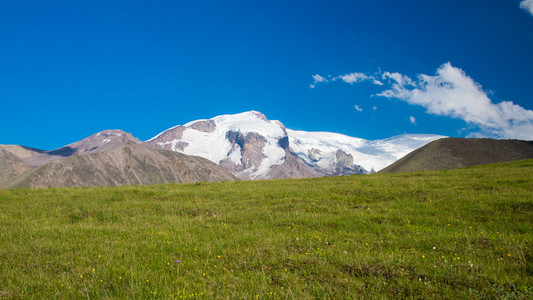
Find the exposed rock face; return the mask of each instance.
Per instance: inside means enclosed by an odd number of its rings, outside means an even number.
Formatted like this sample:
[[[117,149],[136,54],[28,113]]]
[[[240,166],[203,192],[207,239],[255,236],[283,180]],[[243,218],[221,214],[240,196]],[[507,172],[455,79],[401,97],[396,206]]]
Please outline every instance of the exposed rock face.
[[[325,175],[321,172],[313,167],[307,164],[297,156],[287,151],[285,161],[281,164],[273,166],[269,171],[265,177],[270,179],[293,178],[304,178],[321,177]]]
[[[182,151],[187,146],[185,142],[180,142],[184,131],[188,128],[183,126],[176,126],[164,132],[150,140],[143,143],[144,145],[148,147],[167,150],[178,151]]]
[[[321,156],[321,151],[318,149],[312,148],[308,150],[308,156],[310,159],[310,160],[314,162],[318,162],[319,160],[320,154]]]
[[[212,133],[210,132],[213,132],[215,130],[216,126],[215,122],[212,120],[203,120],[194,123],[188,127],[202,132]]]
[[[84,187],[130,185],[139,185],[169,183],[185,183],[205,181],[211,182],[220,181],[232,181],[236,179],[233,175],[206,159],[200,157],[188,156],[177,152],[171,151],[152,149],[128,141],[127,143],[105,151],[91,154],[74,156],[60,160],[56,160],[6,182],[2,187],[7,188],[34,187]]]
[[[0,184],[10,179],[20,175],[30,170],[30,167],[28,166],[20,159],[14,154],[3,149],[0,149]]]
[[[227,138],[233,146],[230,152],[235,151],[240,151],[242,159],[241,158],[241,163],[245,169],[251,168],[256,170],[260,165],[263,159],[266,157],[263,153],[263,149],[265,145],[265,138],[260,135],[256,133],[252,133],[242,134],[239,132],[232,131],[227,133]]]
[[[354,159],[352,155],[345,152],[339,149],[335,153],[336,162],[332,171],[333,174],[341,174],[346,175],[359,174],[363,174],[367,172],[365,169],[358,165],[354,164]]]

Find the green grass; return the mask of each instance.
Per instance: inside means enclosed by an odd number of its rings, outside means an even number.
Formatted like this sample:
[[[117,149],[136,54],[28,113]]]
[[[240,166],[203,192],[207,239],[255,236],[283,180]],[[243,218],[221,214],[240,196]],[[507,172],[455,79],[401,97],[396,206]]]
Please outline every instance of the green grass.
[[[532,250],[533,208],[533,160],[446,171],[309,179],[225,183],[101,188],[55,189],[27,189],[0,191],[0,298],[137,298],[141,299],[224,298],[295,299],[318,298],[417,298],[430,299],[479,298],[528,299],[533,298],[533,254]]]

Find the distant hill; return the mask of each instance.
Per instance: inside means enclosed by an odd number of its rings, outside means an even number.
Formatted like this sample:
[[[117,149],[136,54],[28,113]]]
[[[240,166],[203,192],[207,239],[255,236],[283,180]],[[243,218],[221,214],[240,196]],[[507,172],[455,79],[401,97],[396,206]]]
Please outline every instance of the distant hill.
[[[394,163],[380,171],[380,173],[420,171],[451,169],[469,166],[526,159],[533,159],[533,141],[509,140],[477,139],[465,138],[444,138],[432,142],[408,154]]]
[[[10,180],[2,185],[0,187],[5,188],[43,187],[83,187],[106,186],[159,184],[166,183],[187,183],[205,181],[209,182],[238,180],[233,175],[205,158],[185,155],[177,152],[155,149],[151,149],[133,142],[129,142],[111,149],[93,154],[75,155],[64,159],[52,161],[33,170]]]

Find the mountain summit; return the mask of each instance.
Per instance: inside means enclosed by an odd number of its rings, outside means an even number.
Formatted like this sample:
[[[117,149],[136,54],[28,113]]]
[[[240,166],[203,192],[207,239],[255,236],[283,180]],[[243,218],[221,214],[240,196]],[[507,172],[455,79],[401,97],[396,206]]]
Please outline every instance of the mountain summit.
[[[261,179],[330,176],[367,173],[379,170],[410,152],[432,141],[444,137],[437,135],[404,135],[385,140],[371,141],[328,132],[311,132],[288,130],[280,121],[267,119],[265,115],[255,110],[232,115],[223,115],[212,118],[193,121],[186,124],[173,127],[157,135],[145,143],[150,147],[175,151],[190,155],[197,155],[215,162],[241,179]]]

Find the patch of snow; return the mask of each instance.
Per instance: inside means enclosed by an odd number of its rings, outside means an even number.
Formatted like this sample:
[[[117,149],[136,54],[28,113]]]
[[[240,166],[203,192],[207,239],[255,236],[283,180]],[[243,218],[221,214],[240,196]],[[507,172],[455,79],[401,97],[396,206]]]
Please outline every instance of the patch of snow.
[[[296,131],[287,129],[290,142],[290,146],[300,157],[309,162],[308,151],[313,148],[320,150],[320,154],[314,156],[319,160],[315,164],[322,168],[326,168],[330,164],[334,164],[336,160],[335,153],[339,149],[353,156],[354,158],[354,164],[360,165],[368,171],[373,170],[378,171],[389,165],[414,150],[430,142],[445,137],[440,135],[420,134],[409,134],[397,136],[387,139],[371,141],[335,133],[323,132],[314,132]]]

